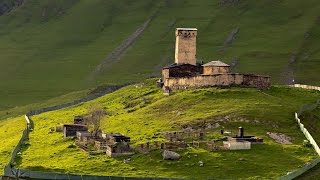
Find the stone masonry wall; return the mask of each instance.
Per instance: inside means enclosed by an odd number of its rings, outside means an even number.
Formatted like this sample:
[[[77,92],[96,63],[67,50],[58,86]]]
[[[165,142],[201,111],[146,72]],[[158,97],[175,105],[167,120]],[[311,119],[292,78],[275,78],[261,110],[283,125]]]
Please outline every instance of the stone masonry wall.
[[[234,74],[216,74],[214,75],[201,75],[193,77],[175,78],[169,78],[165,79],[164,84],[164,86],[167,86],[173,90],[190,88],[195,87],[195,88],[200,87],[204,87],[225,86],[239,86],[254,87],[264,89],[270,87],[271,83],[270,82],[270,77],[254,75]]]

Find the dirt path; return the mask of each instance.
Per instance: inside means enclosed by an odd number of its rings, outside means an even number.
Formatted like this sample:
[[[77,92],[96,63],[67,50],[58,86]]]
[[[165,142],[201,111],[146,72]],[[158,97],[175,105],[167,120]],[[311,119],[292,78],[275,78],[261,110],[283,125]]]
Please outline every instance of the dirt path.
[[[224,42],[224,46],[227,47],[231,45],[232,45],[233,42],[236,38],[240,30],[240,29],[241,28],[237,27],[231,31],[228,35]]]
[[[304,39],[300,45],[299,45],[298,49],[293,52],[289,59],[288,63],[284,68],[283,72],[281,74],[282,82],[287,85],[290,85],[295,84],[294,71],[294,67],[298,60],[299,61],[306,61],[304,60],[308,59],[308,54],[307,52],[313,37],[312,36],[313,33],[311,32],[315,31],[315,28],[319,28],[318,27],[320,23],[320,16],[316,17],[314,22],[308,30],[304,34]]]
[[[296,54],[292,54],[289,60],[287,65],[285,67],[281,75],[282,81],[285,85],[293,85],[294,83],[294,63],[295,63],[297,58]]]
[[[126,54],[130,47],[132,47],[137,40],[142,34],[156,15],[158,11],[157,11],[151,15],[141,26],[126,39],[108,55],[105,60],[102,61],[94,70],[90,75],[88,80],[92,80],[99,74],[109,67],[118,60]]]
[[[268,135],[278,143],[283,144],[292,144],[292,138],[284,134],[280,133],[267,132]]]
[[[239,57],[234,57],[232,60],[231,64],[230,65],[231,72],[235,72],[235,70],[238,65],[240,60]]]

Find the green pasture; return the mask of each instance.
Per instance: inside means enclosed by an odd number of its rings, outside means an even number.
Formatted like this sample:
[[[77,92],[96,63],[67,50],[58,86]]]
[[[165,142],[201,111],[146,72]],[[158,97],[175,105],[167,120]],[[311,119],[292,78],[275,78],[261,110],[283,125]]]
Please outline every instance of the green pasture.
[[[239,179],[267,179],[274,178],[284,175],[288,172],[300,167],[317,156],[312,148],[307,148],[302,145],[304,136],[297,127],[294,117],[294,112],[303,104],[312,102],[319,96],[319,92],[278,86],[274,86],[270,90],[260,91],[255,89],[237,88],[218,89],[216,88],[196,89],[175,92],[172,96],[164,96],[161,90],[154,87],[155,79],[151,79],[139,84],[131,85],[92,101],[68,108],[39,115],[32,117],[35,125],[34,131],[30,135],[29,145],[25,147],[20,158],[16,162],[18,167],[27,169],[69,173],[119,176],[197,178],[201,179],[209,177]],[[232,151],[212,152],[202,149],[189,148],[178,151],[183,157],[178,161],[163,161],[159,150],[146,155],[138,154],[133,156],[130,164],[124,164],[122,158],[111,159],[104,155],[89,155],[73,145],[74,141],[68,138],[64,138],[62,133],[50,132],[50,129],[65,123],[72,123],[74,115],[84,115],[91,106],[97,104],[105,108],[109,115],[102,120],[102,129],[106,132],[119,132],[131,137],[133,147],[141,143],[157,141],[164,142],[163,133],[167,131],[180,130],[187,125],[195,128],[200,127],[203,122],[218,123],[226,129],[236,131],[239,126],[245,127],[247,134],[256,135],[265,139],[265,145],[254,145],[251,151]],[[293,138],[293,145],[280,145],[267,136],[267,132],[283,133]],[[208,130],[208,136],[219,133],[220,128]],[[199,166],[198,161],[204,161],[204,167]]]

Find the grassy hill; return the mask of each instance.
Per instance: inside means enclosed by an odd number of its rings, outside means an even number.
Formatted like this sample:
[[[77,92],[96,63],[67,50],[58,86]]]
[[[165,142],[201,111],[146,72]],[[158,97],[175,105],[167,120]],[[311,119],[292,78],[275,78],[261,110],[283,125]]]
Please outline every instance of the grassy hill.
[[[154,86],[155,78],[139,84],[131,85],[92,101],[68,108],[39,115],[33,117],[35,126],[34,130],[30,135],[29,145],[24,148],[21,158],[17,159],[17,165],[22,168],[59,172],[123,176],[172,177],[203,179],[209,177],[239,179],[273,179],[301,166],[316,157],[312,148],[302,147],[304,136],[297,127],[293,117],[296,110],[303,104],[314,102],[319,96],[320,92],[277,86],[265,91],[259,91],[255,89],[237,88],[224,89],[210,88],[185,90],[176,92],[170,96],[163,96],[162,91]],[[178,161],[163,161],[159,150],[146,155],[134,155],[130,164],[124,164],[121,158],[112,159],[104,155],[89,155],[79,149],[72,146],[75,141],[63,137],[62,133],[50,133],[50,129],[62,123],[72,123],[73,116],[85,114],[91,106],[97,104],[102,105],[110,114],[102,120],[102,129],[107,132],[118,132],[123,133],[131,137],[134,146],[140,143],[154,141],[165,141],[162,134],[166,131],[180,130],[184,127],[202,128],[205,123],[218,123],[226,129],[235,131],[239,125],[245,127],[247,134],[256,135],[265,139],[265,144],[253,146],[252,150],[246,151],[233,151],[209,152],[204,149],[196,149],[190,148],[178,151],[183,157]],[[293,145],[286,145],[278,144],[266,134],[268,132],[284,133],[292,138]],[[220,128],[208,129],[207,136],[212,137],[219,133]],[[198,161],[204,161],[204,167],[199,167]]]
[[[317,46],[319,39],[319,17],[320,3],[316,0],[301,1],[297,0],[282,0],[241,1],[203,0],[196,1],[188,0],[139,0],[135,1],[125,0],[121,1],[113,0],[28,0],[21,6],[17,7],[0,17],[0,110],[43,101],[50,98],[71,92],[86,89],[101,84],[116,84],[126,82],[139,81],[147,77],[159,75],[159,70],[163,65],[173,62],[174,52],[174,28],[179,27],[195,27],[199,28],[197,59],[206,61],[219,59],[235,65],[235,70],[239,72],[270,74],[274,83],[290,82],[294,78],[299,83],[319,85],[319,79],[317,73],[320,68],[318,61],[320,54]],[[148,20],[150,21],[146,28],[135,41],[129,41],[129,46],[118,53],[111,60],[106,58],[127,39]],[[225,42],[229,35],[235,29],[240,30],[232,42]],[[99,73],[93,73],[104,60],[108,60]]]

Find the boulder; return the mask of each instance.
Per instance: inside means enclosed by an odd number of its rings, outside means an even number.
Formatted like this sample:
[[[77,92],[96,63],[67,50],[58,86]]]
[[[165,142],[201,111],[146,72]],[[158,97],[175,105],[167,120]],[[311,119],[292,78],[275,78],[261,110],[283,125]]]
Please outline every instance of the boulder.
[[[166,150],[165,150],[162,155],[164,160],[176,160],[180,159],[181,155],[180,157],[180,154],[177,153],[172,151]]]

